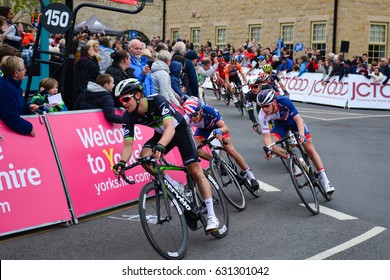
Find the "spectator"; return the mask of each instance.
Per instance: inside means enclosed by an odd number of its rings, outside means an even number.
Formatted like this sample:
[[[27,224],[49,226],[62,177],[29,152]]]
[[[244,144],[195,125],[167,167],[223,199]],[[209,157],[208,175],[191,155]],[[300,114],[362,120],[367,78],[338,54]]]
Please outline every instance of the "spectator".
[[[386,77],[383,80],[381,85],[382,87],[386,85],[390,78],[390,66],[389,66],[387,58],[384,58],[384,57],[380,59],[380,72]]]
[[[180,99],[179,102],[182,104],[188,97],[182,89],[182,83],[181,79],[182,65],[180,62],[176,61],[171,61],[170,65],[169,66],[170,72],[171,86],[175,93],[179,95]]]
[[[99,42],[96,40],[90,39],[92,40],[88,40],[87,45],[90,45],[92,48],[94,52],[94,56],[95,56],[97,60],[99,65],[99,70],[100,68],[100,64],[101,58],[99,53],[100,49],[99,46]]]
[[[309,61],[308,62],[306,66],[307,72],[312,73],[316,73],[318,69],[319,64],[318,66],[316,55],[313,54]]]
[[[112,93],[114,86],[114,81],[113,77],[109,74],[101,74],[97,77],[96,82],[89,82],[86,89],[82,93],[76,103],[75,109],[102,109],[106,120],[110,122],[117,123],[121,123],[121,115],[115,115],[114,101],[112,97]]]
[[[107,37],[102,37],[100,38],[99,39],[99,55],[101,59],[99,62],[100,69],[100,73],[105,73],[105,72],[110,65],[112,65],[112,61],[111,54],[114,52],[111,47],[109,38]]]
[[[329,75],[332,73],[333,69],[333,65],[330,59],[326,59],[324,62],[324,70],[323,75],[321,80],[323,84],[324,84],[326,80],[328,80]]]
[[[332,70],[332,71],[324,81],[325,82],[329,82],[330,78],[334,76],[339,76],[338,81],[340,82],[344,75],[344,60],[343,56],[339,54],[340,55],[335,56],[335,65]]]
[[[287,73],[292,71],[292,68],[294,64],[292,60],[290,58],[283,56],[281,59],[281,63],[278,68],[278,70],[279,72],[286,71]]]
[[[272,58],[273,62],[272,66],[274,70],[277,70],[281,63],[281,61],[280,61],[278,56],[277,55],[273,55]]]
[[[163,96],[172,104],[177,105],[175,106],[180,107],[180,103],[176,98],[173,91],[171,87],[171,82],[169,74],[170,73],[169,69],[169,65],[171,61],[172,56],[169,52],[165,50],[161,50],[156,56],[156,61],[152,64],[151,76],[153,81],[154,87],[154,92]]]
[[[302,55],[304,56],[301,56],[299,60],[300,60],[300,68],[299,72],[297,76],[298,77],[302,76],[304,73],[308,71],[307,67],[306,67],[308,64],[308,59],[306,55]]]
[[[40,81],[39,88],[40,88],[40,92],[34,95],[31,99],[30,103],[38,105],[39,107],[37,111],[39,113],[48,112],[46,113],[53,112],[68,111],[68,110],[64,102],[58,103],[50,103],[49,98],[51,96],[58,94],[58,82],[56,79],[50,78],[45,78]]]
[[[22,58],[15,56],[5,56],[2,60],[0,66],[3,72],[3,76],[0,80],[0,87],[3,91],[0,95],[0,119],[12,130],[20,134],[35,136],[36,134],[31,123],[21,117],[21,115],[35,113],[39,106],[34,104],[30,104],[26,103],[22,95],[23,91],[21,87],[22,80],[25,78],[26,69]]]
[[[36,8],[35,7],[34,12],[31,17],[31,24],[36,28],[38,28],[39,22],[40,24],[40,19],[41,15],[38,8]]]
[[[134,74],[137,79],[142,83],[143,87],[143,91],[146,97],[150,95],[155,93],[154,88],[153,82],[150,73],[151,69],[147,63],[149,58],[142,57],[143,47],[142,43],[139,39],[134,39],[129,42],[128,46],[128,50],[130,54],[130,65],[134,70]]]
[[[374,83],[379,83],[377,84],[381,83],[381,82],[384,78],[384,77],[383,73],[381,73],[379,68],[380,67],[376,66],[374,68],[373,66],[373,71],[370,76],[371,76],[371,78]]]
[[[192,60],[198,57],[197,52],[188,52],[189,57],[185,58],[186,52],[186,47],[183,42],[179,41],[174,45],[172,49],[174,53],[172,59],[173,60],[181,62],[183,66],[183,71],[185,74],[185,79],[182,79],[183,83],[186,87],[187,91],[187,95],[192,96],[199,97],[198,84],[197,76],[195,67]],[[185,80],[188,79],[187,85]]]
[[[26,30],[27,31],[23,34],[22,45],[25,46],[31,44],[33,44],[35,41],[35,36],[33,34],[33,29],[31,27],[27,27]]]
[[[94,52],[93,48],[89,45],[85,45],[81,47],[80,54],[80,58],[75,65],[73,82],[74,86],[73,97],[73,105],[77,99],[80,93],[86,88],[89,81],[96,81],[97,76],[100,74],[100,70],[98,62],[95,56],[94,57]]]
[[[200,78],[199,79],[199,91],[204,101],[204,85],[206,78],[207,78],[213,75],[218,67],[218,58],[214,57],[212,61],[210,58],[204,58],[201,63],[197,68],[198,74]]]
[[[8,25],[9,25],[4,33],[5,39],[4,38],[4,43],[16,48],[16,49],[20,49],[21,47],[22,40],[23,34],[23,27],[24,26],[20,25],[13,24],[13,20],[15,16],[14,12],[13,12],[12,8],[5,6],[0,6],[0,16],[1,16],[5,17]]]
[[[318,67],[316,72],[319,73],[323,74],[324,73],[325,73],[324,61],[323,61],[322,57],[317,59],[317,63]]]
[[[107,68],[106,73],[106,74],[110,74],[113,78],[114,80],[114,84],[117,85],[123,80],[130,78],[136,78],[134,74],[134,69],[130,67],[130,54],[125,50],[119,50],[111,54],[111,59],[112,57],[113,61],[112,65]],[[114,106],[117,107],[121,107],[122,105],[118,98],[113,95],[115,94],[112,94],[114,101]]]

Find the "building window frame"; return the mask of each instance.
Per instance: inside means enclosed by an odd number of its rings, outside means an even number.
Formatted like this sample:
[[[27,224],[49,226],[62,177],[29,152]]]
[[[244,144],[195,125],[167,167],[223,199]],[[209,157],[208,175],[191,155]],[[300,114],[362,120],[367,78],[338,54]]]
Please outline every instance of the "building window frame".
[[[283,43],[287,51],[291,54],[293,53],[294,43],[294,24],[292,23],[284,23],[280,25],[280,35],[283,40]]]
[[[177,42],[177,39],[181,38],[180,37],[180,29],[178,28],[172,28],[170,34],[171,32],[171,38],[172,42]]]
[[[320,50],[322,56],[325,56],[326,48],[326,35],[327,23],[324,21],[320,21],[316,22],[312,22],[311,27],[312,25],[311,32],[311,48],[313,51]]]
[[[254,39],[259,45],[261,42],[261,26],[260,24],[256,24],[254,25],[249,25],[249,42],[252,42]]]
[[[201,31],[200,27],[194,27],[190,29],[190,37],[191,35],[190,41],[193,45],[193,49],[196,51],[198,51],[200,46],[200,43]]]
[[[218,26],[220,27],[216,27],[215,39],[216,45],[219,49],[223,49],[226,47],[227,43],[227,27],[225,26]]]
[[[387,57],[386,55],[386,51],[388,32],[388,24],[384,23],[376,22],[371,22],[369,26],[369,35],[368,33],[369,38],[368,43],[369,41],[368,48],[368,61],[370,64],[373,60],[379,62],[382,57]]]

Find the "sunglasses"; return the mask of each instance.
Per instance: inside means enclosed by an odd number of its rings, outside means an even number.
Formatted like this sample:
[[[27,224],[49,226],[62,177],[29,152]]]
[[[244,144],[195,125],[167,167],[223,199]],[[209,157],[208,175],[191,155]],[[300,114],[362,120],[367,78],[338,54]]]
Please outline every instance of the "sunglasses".
[[[256,84],[254,85],[250,85],[250,88],[255,89],[256,89],[260,86]]]
[[[134,95],[127,95],[125,96],[124,96],[120,98],[119,99],[121,103],[127,102],[125,103],[129,102]]]

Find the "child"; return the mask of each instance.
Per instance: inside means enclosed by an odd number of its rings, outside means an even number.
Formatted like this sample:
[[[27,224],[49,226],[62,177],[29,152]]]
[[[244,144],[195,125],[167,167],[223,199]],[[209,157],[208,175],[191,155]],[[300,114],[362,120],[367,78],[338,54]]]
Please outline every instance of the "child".
[[[381,83],[381,80],[382,82],[384,76],[382,72],[380,72],[380,70],[378,66],[374,66],[376,67],[373,67],[373,71],[370,76],[371,76],[373,82],[376,83]]]
[[[34,95],[31,100],[30,103],[39,105],[40,106],[37,112],[41,114],[45,111],[46,112],[53,112],[68,111],[68,110],[62,99],[60,104],[56,103],[50,104],[48,97],[58,94],[58,81],[52,78],[46,78],[42,79],[39,86],[40,90],[40,92]]]

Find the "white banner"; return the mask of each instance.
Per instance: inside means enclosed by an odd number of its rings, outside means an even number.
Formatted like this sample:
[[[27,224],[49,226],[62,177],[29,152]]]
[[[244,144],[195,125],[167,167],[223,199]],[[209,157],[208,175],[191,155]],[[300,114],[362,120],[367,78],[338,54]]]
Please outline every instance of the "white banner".
[[[352,74],[343,78],[339,83],[338,76],[331,78],[329,83],[321,83],[322,74],[316,73],[305,73],[298,78],[296,72],[291,72],[287,74],[283,72],[279,74],[281,80],[290,94],[291,100],[296,101],[351,108],[386,109],[390,109],[390,85],[389,83],[382,87],[381,84],[376,83],[362,75],[356,75]],[[243,67],[244,72],[248,80],[252,77],[257,75],[263,71],[257,69],[250,71],[248,67]],[[212,84],[208,78],[203,86],[212,89]],[[250,89],[245,85],[243,88],[244,94]]]

